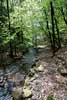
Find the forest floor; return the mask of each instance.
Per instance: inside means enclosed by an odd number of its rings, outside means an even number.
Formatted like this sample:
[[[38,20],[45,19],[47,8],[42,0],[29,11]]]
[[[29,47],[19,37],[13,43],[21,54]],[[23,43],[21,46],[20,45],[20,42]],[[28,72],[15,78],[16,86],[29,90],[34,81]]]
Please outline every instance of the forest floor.
[[[64,48],[60,50],[56,53],[55,57],[51,58],[53,57],[51,57],[52,55],[49,49],[47,48],[45,49],[40,49],[38,55],[38,57],[39,61],[37,63],[35,67],[33,67],[33,70],[36,70],[35,77],[36,78],[30,79],[27,81],[27,84],[29,84],[31,90],[33,95],[32,97],[33,99],[31,100],[47,100],[45,99],[49,96],[52,96],[53,98],[53,100],[67,100],[67,76],[66,78],[67,72],[67,68],[66,70],[67,64],[67,48]],[[62,75],[61,76],[60,70],[57,70],[59,69],[57,68],[62,69],[62,73],[66,73]]]
[[[29,62],[28,64],[27,62],[27,68],[26,70],[22,65],[22,70],[20,70],[20,71],[15,74],[8,75],[9,80],[14,82],[15,84],[14,83],[15,87],[14,85],[12,96],[16,98],[16,100],[19,96],[18,93],[19,91],[19,94],[22,94],[22,90],[24,90],[24,97],[25,95],[24,99],[20,99],[23,100],[47,100],[48,95],[53,97],[53,100],[67,100],[67,48],[65,47],[58,51],[54,57],[52,57],[52,54],[49,48],[42,48],[38,49],[38,53],[36,57],[37,61],[36,59],[36,64],[35,64],[31,67],[29,67],[29,72],[28,70],[27,74],[24,72],[24,68],[25,70],[26,72],[28,68],[28,66],[30,66]],[[18,67],[16,66],[21,66],[23,63],[23,59],[20,60],[15,63],[17,64],[13,64],[13,65],[9,67],[12,68],[10,71],[12,70],[12,74],[13,72],[13,71],[17,70],[18,71]],[[29,60],[26,62],[30,61],[31,63],[31,59],[34,59],[32,58],[26,58]],[[4,99],[7,100],[13,100],[11,99]],[[17,83],[19,82],[20,84]],[[29,54],[28,56],[30,56]],[[19,98],[18,100],[20,100]],[[51,100],[50,98],[49,100]]]

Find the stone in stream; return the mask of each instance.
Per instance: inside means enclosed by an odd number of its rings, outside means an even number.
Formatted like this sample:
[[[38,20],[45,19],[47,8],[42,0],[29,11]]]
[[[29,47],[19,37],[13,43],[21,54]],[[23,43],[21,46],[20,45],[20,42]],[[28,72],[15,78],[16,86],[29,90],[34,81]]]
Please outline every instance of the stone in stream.
[[[23,86],[25,82],[25,75],[21,73],[17,72],[19,73],[16,73],[15,78],[16,85],[20,85]]]
[[[12,94],[12,95],[15,100],[19,100],[20,96],[22,98],[28,98],[32,96],[32,93],[30,89],[26,87],[27,88],[18,87],[16,88],[15,88]]]
[[[24,88],[23,91],[23,95],[22,93],[23,97],[24,98],[30,98],[32,95],[32,93],[30,89],[28,88]]]
[[[17,73],[11,76],[8,76],[8,80],[13,82],[16,86],[22,84],[26,83],[25,82],[25,78],[24,80],[25,76],[24,73],[18,72]]]
[[[1,75],[0,80],[0,87],[2,87],[3,89],[4,85],[4,79]]]
[[[24,86],[25,82],[25,80],[21,80],[20,83],[21,86]]]
[[[19,100],[20,97],[22,97],[22,93],[23,91],[22,87],[17,87],[16,89],[15,87],[12,93],[13,99],[15,100]]]

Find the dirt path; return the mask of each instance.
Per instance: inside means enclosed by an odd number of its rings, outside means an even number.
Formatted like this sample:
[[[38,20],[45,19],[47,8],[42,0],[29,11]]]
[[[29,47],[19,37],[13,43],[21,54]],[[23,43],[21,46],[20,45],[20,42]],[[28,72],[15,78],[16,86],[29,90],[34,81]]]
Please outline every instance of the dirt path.
[[[44,100],[42,99],[46,100],[47,96],[51,95],[52,97],[53,95],[54,100],[67,100],[67,77],[65,77],[61,76],[59,72],[58,73],[57,69],[61,64],[62,66],[62,61],[58,60],[56,57],[52,58],[51,57],[52,54],[51,53],[49,50],[50,49],[41,49],[39,52],[39,58],[38,56],[39,60],[38,62],[39,64],[40,65],[44,67],[44,70],[36,73],[36,79],[35,79],[32,81],[29,80],[28,83],[32,91],[33,97],[32,95],[32,100],[34,99],[39,100]],[[62,56],[61,54],[60,52],[60,56]],[[64,50],[63,54],[65,52]]]

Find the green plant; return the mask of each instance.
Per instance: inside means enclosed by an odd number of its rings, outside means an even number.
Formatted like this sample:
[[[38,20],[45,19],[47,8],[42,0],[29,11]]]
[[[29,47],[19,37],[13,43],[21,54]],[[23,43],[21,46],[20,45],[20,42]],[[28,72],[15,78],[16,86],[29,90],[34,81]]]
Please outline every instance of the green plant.
[[[48,100],[54,100],[52,96],[48,96],[47,99]]]

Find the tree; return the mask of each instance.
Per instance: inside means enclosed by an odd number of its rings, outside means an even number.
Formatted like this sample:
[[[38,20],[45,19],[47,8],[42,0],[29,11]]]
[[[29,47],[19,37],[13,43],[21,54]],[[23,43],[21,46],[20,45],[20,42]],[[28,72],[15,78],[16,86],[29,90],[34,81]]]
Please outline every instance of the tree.
[[[53,52],[53,56],[55,53],[55,36],[54,23],[54,10],[52,2],[50,2],[51,10],[51,15],[52,27],[52,44]]]
[[[10,22],[10,18],[9,5],[9,0],[7,0],[7,9],[8,19],[9,25],[8,26],[10,38],[10,44],[9,42],[10,48],[10,57],[13,58],[13,51],[11,39],[11,29]]]

